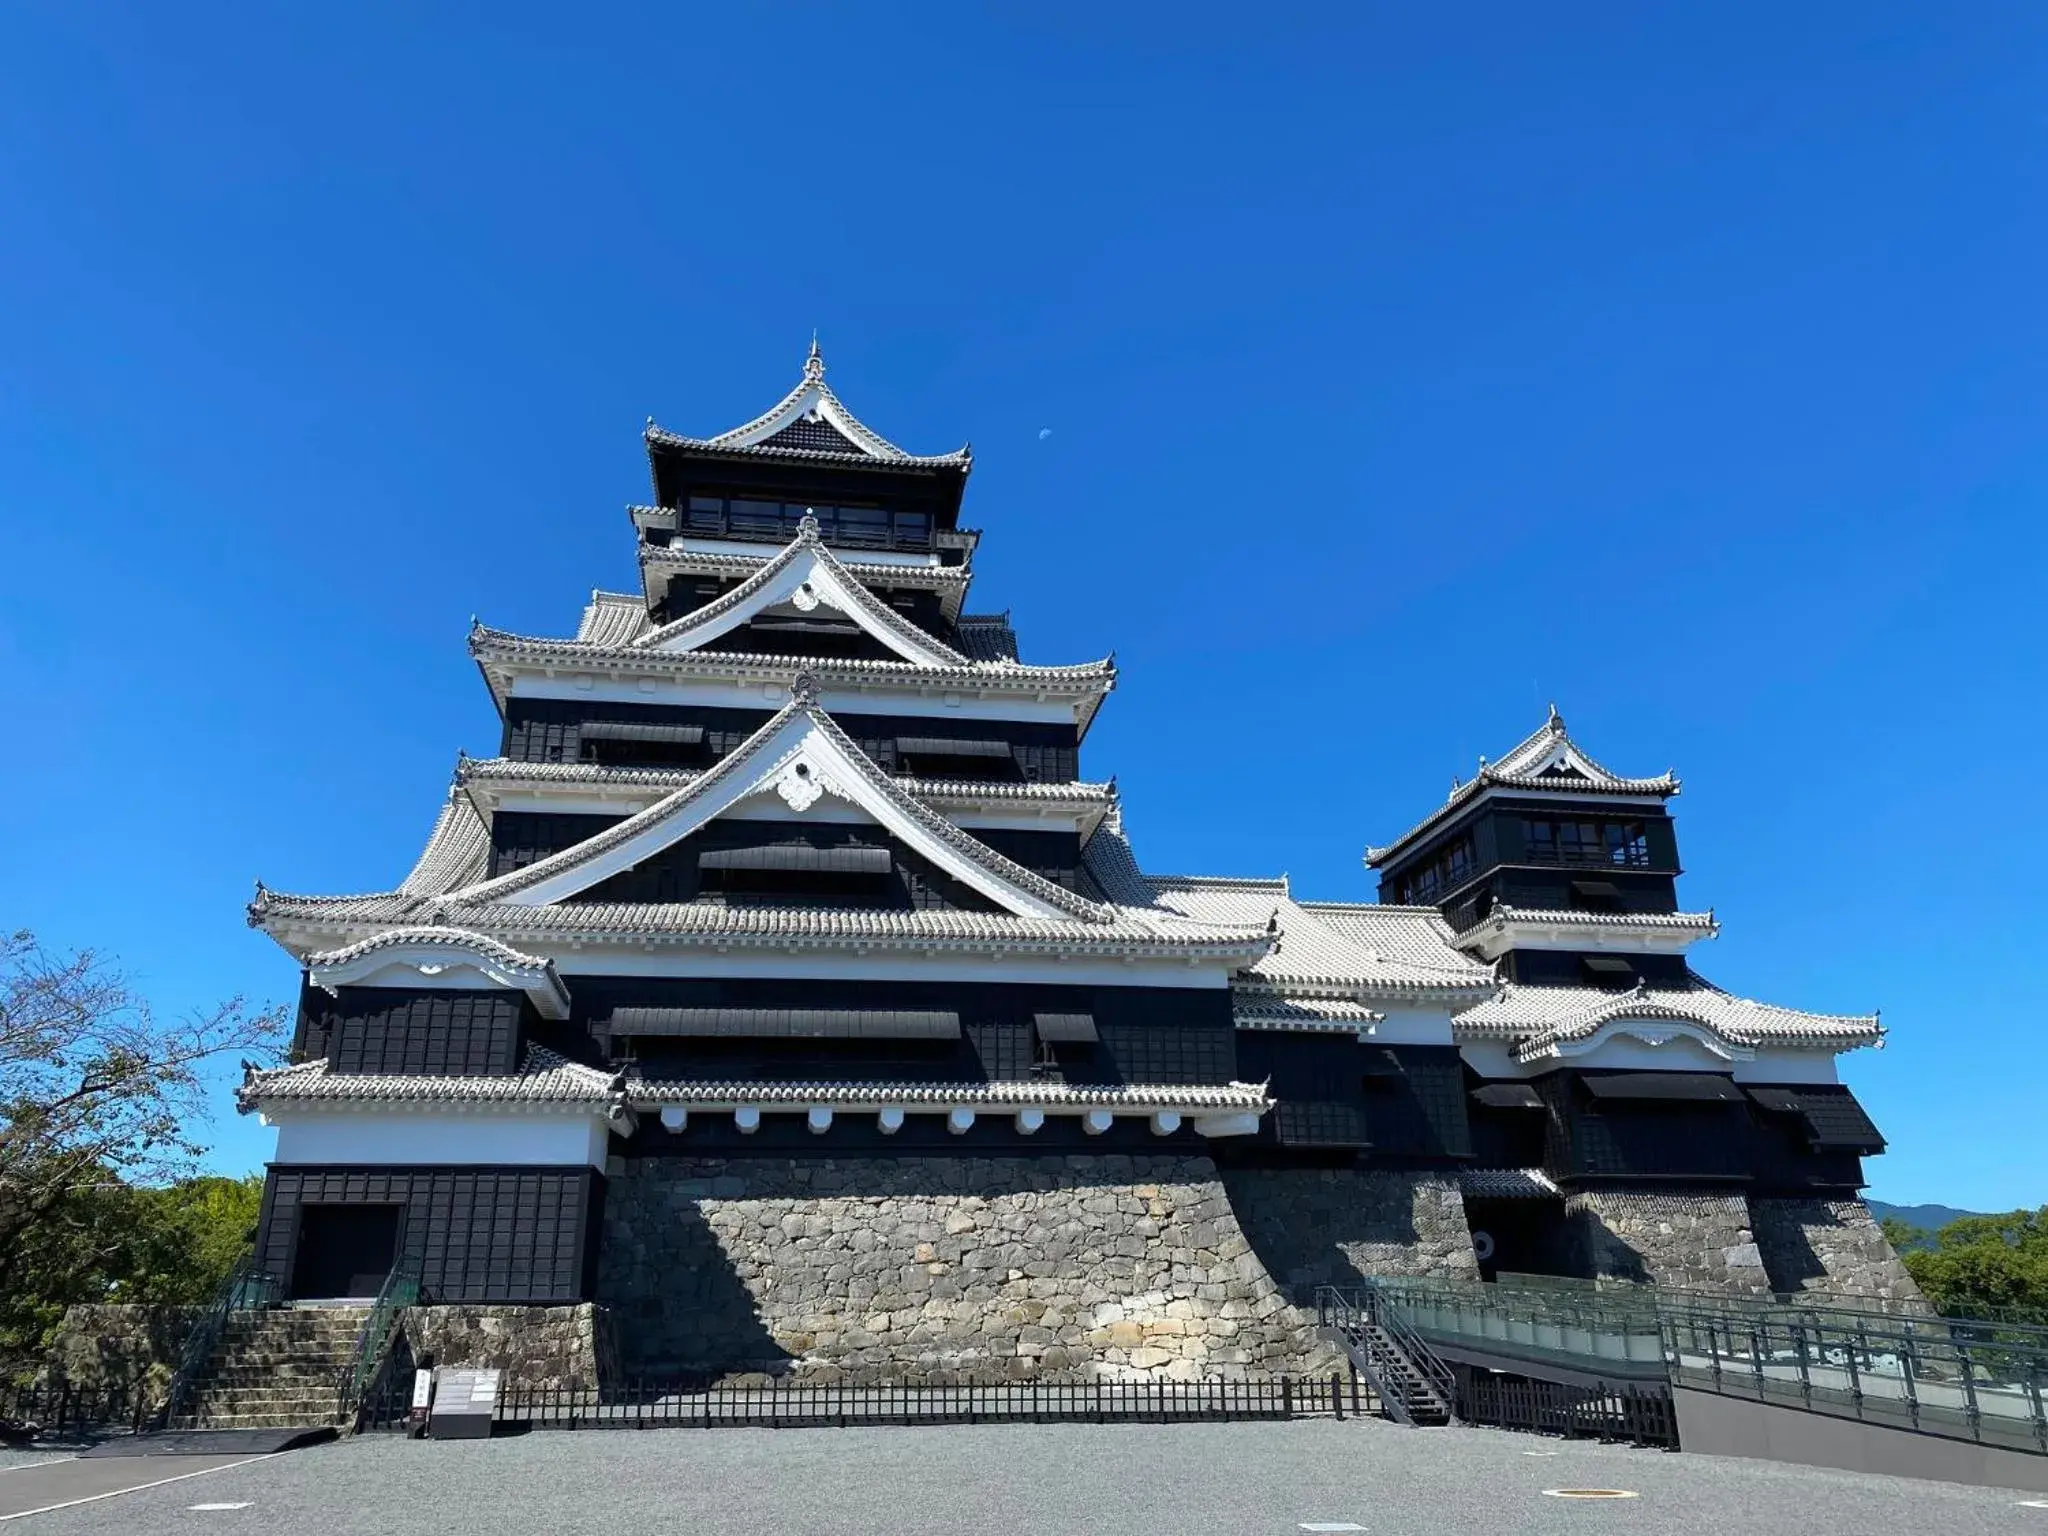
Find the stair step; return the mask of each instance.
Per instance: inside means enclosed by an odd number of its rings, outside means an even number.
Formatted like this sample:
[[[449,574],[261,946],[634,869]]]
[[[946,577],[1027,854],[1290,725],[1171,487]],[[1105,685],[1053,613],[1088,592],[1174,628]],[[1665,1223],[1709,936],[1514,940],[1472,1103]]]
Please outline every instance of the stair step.
[[[255,1386],[302,1383],[308,1387],[335,1381],[346,1367],[347,1362],[337,1362],[314,1369],[278,1369],[256,1366],[238,1366],[217,1368],[207,1373],[203,1380],[207,1386]]]
[[[337,1395],[333,1390],[309,1392],[283,1389],[255,1390],[202,1391],[194,1395],[192,1402],[194,1408],[218,1408],[231,1405],[264,1406],[275,1403],[334,1402]]]
[[[365,1307],[285,1309],[237,1312],[226,1318],[208,1365],[191,1387],[187,1411],[177,1418],[182,1427],[273,1428],[328,1424],[336,1421],[338,1381],[351,1365],[372,1309]]]
[[[222,1429],[291,1428],[324,1426],[336,1422],[332,1410],[317,1414],[236,1414],[207,1416],[196,1418],[182,1417],[171,1426],[178,1429]]]

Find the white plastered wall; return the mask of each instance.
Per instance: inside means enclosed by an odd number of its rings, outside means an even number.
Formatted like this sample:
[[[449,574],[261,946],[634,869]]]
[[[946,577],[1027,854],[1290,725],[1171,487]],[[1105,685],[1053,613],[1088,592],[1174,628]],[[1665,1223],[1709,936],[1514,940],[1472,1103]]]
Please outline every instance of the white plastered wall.
[[[274,1164],[340,1164],[604,1166],[610,1130],[602,1117],[565,1114],[504,1113],[284,1112],[265,1115],[279,1132]]]

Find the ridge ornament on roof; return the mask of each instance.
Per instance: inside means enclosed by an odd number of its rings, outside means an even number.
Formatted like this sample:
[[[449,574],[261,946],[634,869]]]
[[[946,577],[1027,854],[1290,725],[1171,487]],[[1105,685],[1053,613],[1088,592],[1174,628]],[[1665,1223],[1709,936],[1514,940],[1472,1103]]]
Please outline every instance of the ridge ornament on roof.
[[[697,438],[665,430],[650,418],[644,433],[647,443],[708,451],[782,456],[891,466],[972,469],[972,445],[941,455],[911,455],[861,422],[825,381],[826,365],[814,336],[798,385],[767,411],[736,428],[709,438]]]
[[[1553,702],[1544,723],[1495,763],[1481,756],[1476,774],[1471,780],[1454,779],[1446,802],[1389,844],[1367,848],[1364,862],[1376,867],[1485,794],[1496,789],[1517,789],[1589,795],[1667,799],[1680,792],[1680,782],[1670,770],[1655,778],[1633,778],[1615,774],[1581,749],[1568,733],[1563,717]]]

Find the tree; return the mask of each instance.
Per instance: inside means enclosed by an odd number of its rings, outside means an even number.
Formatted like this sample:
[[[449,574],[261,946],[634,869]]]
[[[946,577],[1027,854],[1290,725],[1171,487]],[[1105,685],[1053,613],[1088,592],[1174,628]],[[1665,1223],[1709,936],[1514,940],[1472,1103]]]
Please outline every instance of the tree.
[[[140,1303],[198,1305],[207,1302],[248,1247],[259,1217],[264,1182],[260,1174],[242,1177],[199,1176],[167,1186],[126,1190],[123,1204],[133,1235],[108,1275],[110,1300]]]
[[[25,931],[0,941],[0,1297],[41,1314],[133,1265],[122,1259],[150,1228],[137,1184],[167,1182],[187,1173],[201,1149],[194,1132],[207,1120],[203,1070],[220,1058],[236,1054],[270,1057],[282,1038],[286,1015],[281,1007],[253,1011],[239,998],[175,1019],[160,1018],[120,972],[92,951],[53,954]]]
[[[1911,1250],[1932,1246],[1933,1235],[1928,1229],[1913,1225],[1896,1216],[1886,1216],[1878,1223],[1889,1245],[1901,1255]]]
[[[69,1306],[79,1303],[127,1303],[166,1307],[205,1305],[246,1249],[261,1206],[262,1177],[199,1176],[163,1187],[132,1187],[111,1180],[76,1191],[59,1204],[56,1218],[37,1225],[18,1257],[13,1285],[0,1294],[0,1376],[32,1373],[44,1362],[51,1339]]]
[[[1901,1249],[1902,1261],[1931,1304],[1945,1315],[2048,1325],[2048,1206],[2038,1210],[1959,1218],[1922,1241]]]

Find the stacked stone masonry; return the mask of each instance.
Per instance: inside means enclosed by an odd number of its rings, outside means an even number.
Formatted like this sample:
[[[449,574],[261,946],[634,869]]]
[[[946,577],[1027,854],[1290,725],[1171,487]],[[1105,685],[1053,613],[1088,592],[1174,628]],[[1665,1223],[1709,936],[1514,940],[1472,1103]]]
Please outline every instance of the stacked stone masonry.
[[[409,1309],[404,1320],[405,1344],[415,1362],[430,1357],[437,1364],[498,1368],[526,1389],[587,1390],[617,1380],[619,1371],[607,1310],[588,1303],[576,1306],[422,1306]]]
[[[609,1179],[598,1293],[612,1309],[627,1372],[782,1373],[820,1381],[1146,1380],[1249,1379],[1332,1366],[1335,1351],[1317,1339],[1312,1316],[1289,1303],[1249,1241],[1208,1158],[1101,1155],[1034,1159],[649,1160],[627,1164]]]
[[[1223,1177],[1237,1218],[1271,1274],[1298,1303],[1309,1304],[1318,1285],[1354,1286],[1372,1275],[1477,1279],[1478,1270],[1461,1192],[1453,1176],[1437,1173],[1326,1168],[1229,1170]]]
[[[200,1310],[183,1306],[153,1306],[122,1304],[74,1304],[66,1309],[51,1344],[44,1373],[48,1380],[67,1382],[77,1388],[105,1391],[131,1391],[139,1388],[152,1399],[162,1395],[177,1367],[188,1334]]]
[[[1750,1201],[1756,1235],[1774,1292],[1801,1293],[1857,1302],[1879,1302],[1888,1310],[1927,1312],[1932,1310],[1862,1200],[1756,1198]]]
[[[1772,1290],[1753,1228],[1747,1199],[1742,1194],[1716,1195],[1681,1194],[1631,1189],[1591,1189],[1572,1194],[1565,1202],[1566,1222],[1577,1248],[1580,1274],[1728,1295],[1767,1296]]]

